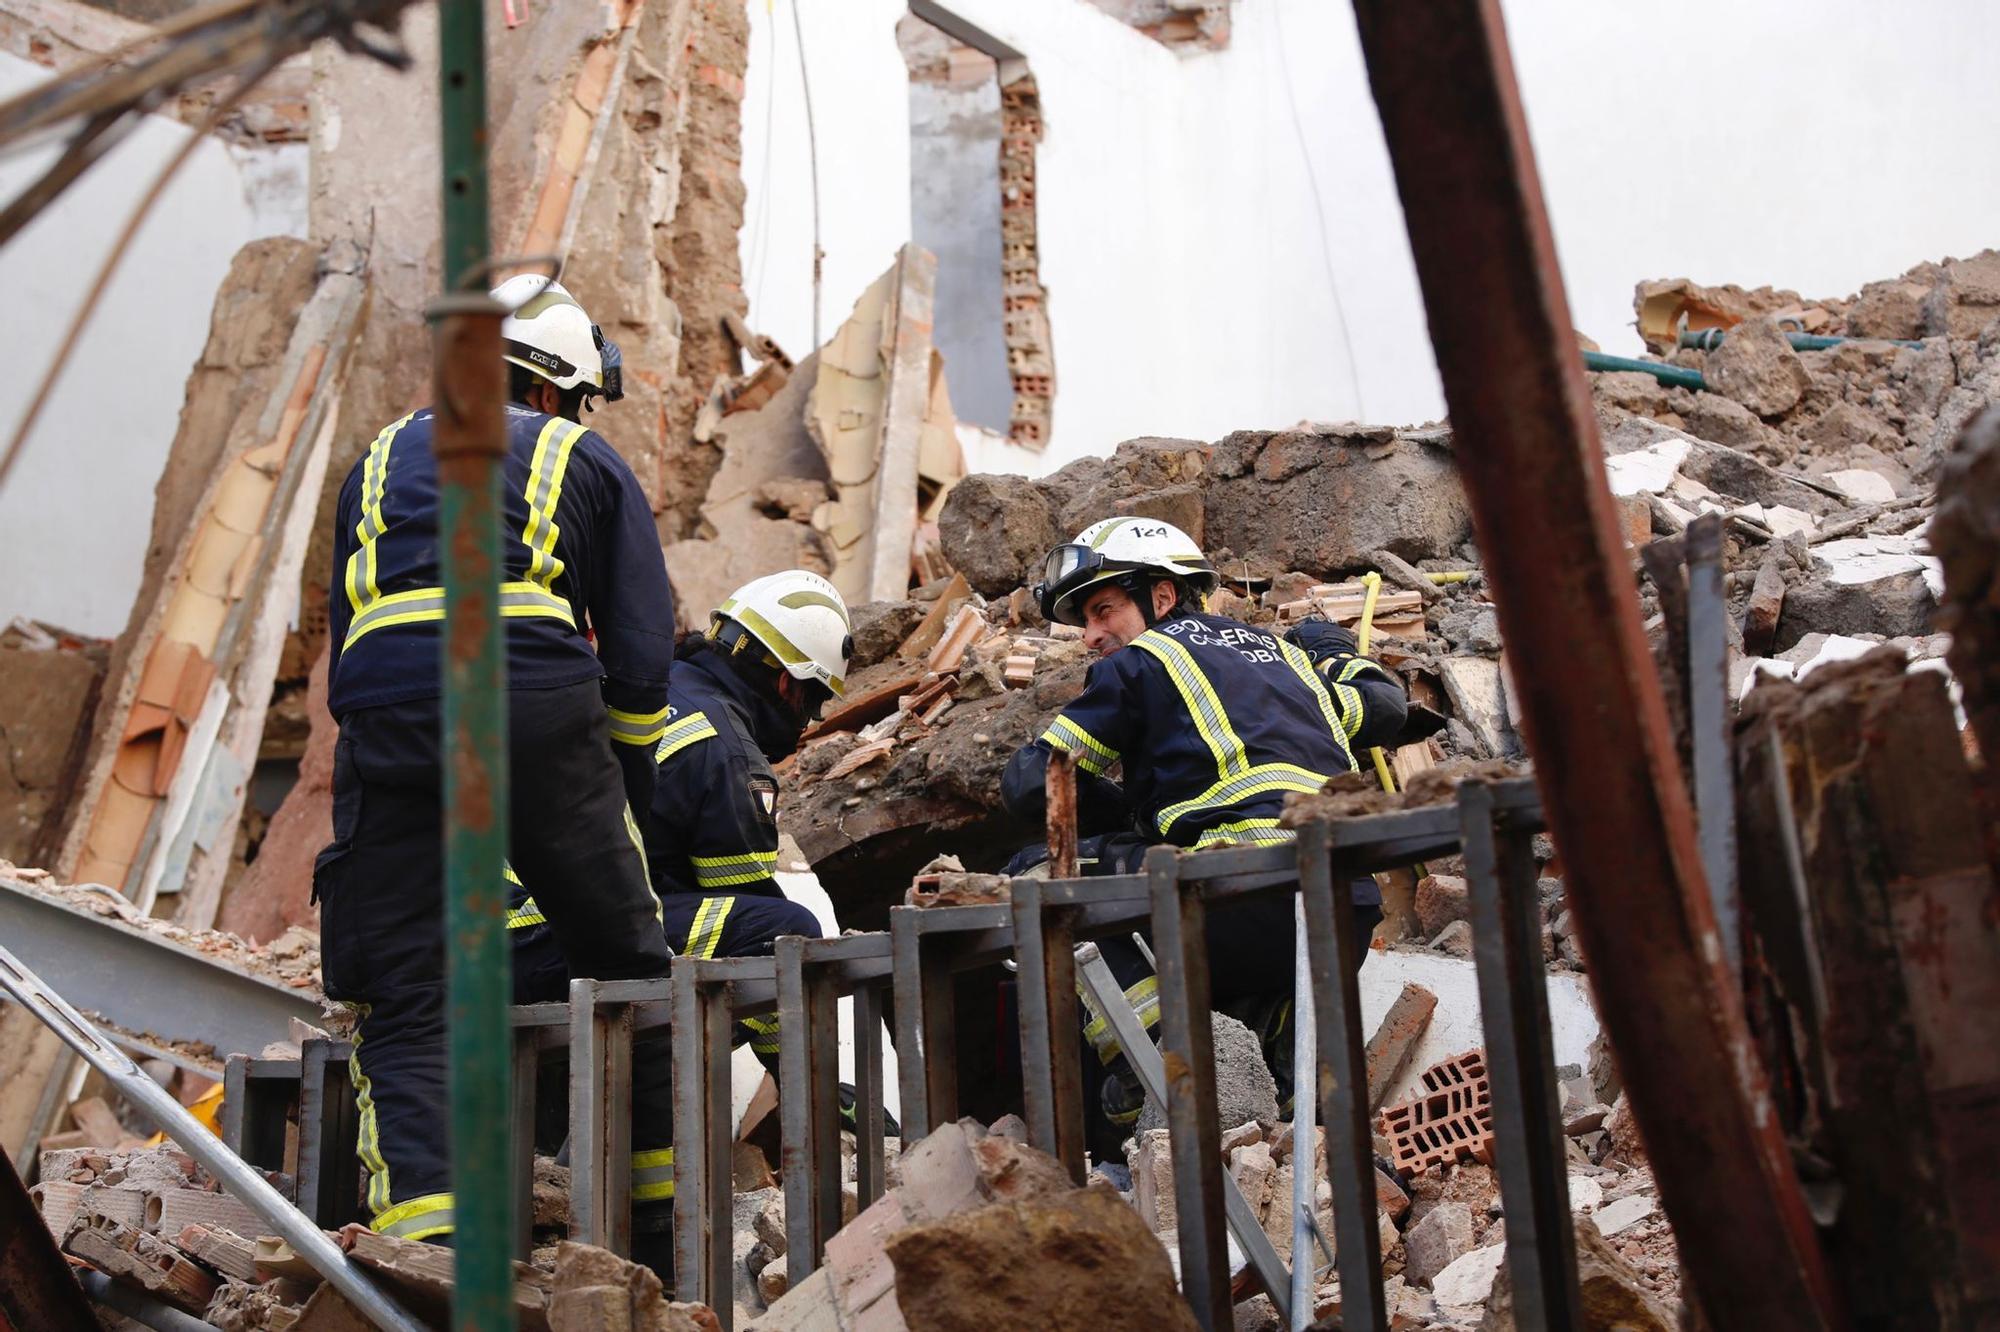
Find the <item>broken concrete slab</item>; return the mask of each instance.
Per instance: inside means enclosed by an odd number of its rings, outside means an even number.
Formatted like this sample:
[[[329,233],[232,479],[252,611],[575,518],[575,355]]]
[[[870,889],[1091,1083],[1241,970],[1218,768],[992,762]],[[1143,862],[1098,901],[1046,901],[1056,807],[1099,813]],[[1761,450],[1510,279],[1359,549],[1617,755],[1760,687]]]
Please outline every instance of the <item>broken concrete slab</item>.
[[[1511,725],[1500,661],[1484,657],[1456,655],[1437,659],[1437,671],[1453,709],[1453,718],[1467,726],[1483,748],[1485,757],[1504,758],[1520,752]]]
[[[902,1156],[902,1180],[826,1242],[824,1264],[811,1279],[786,1291],[751,1327],[757,1329],[829,1329],[864,1326],[890,1332],[907,1326],[896,1304],[896,1275],[886,1249],[892,1237],[911,1227],[944,1219],[994,1203],[1027,1202],[1074,1191],[1075,1186],[1057,1160],[1003,1136],[989,1135],[973,1120],[944,1125]]]
[[[1592,1220],[1602,1235],[1609,1237],[1618,1234],[1652,1215],[1657,1209],[1656,1198],[1647,1194],[1631,1194],[1602,1205],[1592,1215]]]
[[[1676,1332],[1680,1324],[1676,1312],[1656,1298],[1637,1271],[1603,1237],[1589,1219],[1579,1219],[1575,1229],[1579,1286],[1582,1299],[1582,1326],[1594,1328],[1617,1328],[1624,1332]],[[1486,1300],[1482,1332],[1510,1332],[1515,1327],[1510,1276],[1503,1266],[1498,1270]]]
[[[1235,1125],[1254,1120],[1269,1122],[1278,1119],[1279,1097],[1257,1035],[1236,1018],[1218,1012],[1212,1016],[1215,1051],[1215,1075],[1219,1124]],[[1140,1130],[1166,1128],[1165,1108],[1149,1098],[1137,1124]]]
[[[1473,1221],[1470,1211],[1462,1202],[1450,1201],[1433,1207],[1403,1235],[1406,1256],[1404,1273],[1410,1280],[1422,1285],[1431,1285],[1435,1278],[1474,1247]]]
[[[903,1230],[888,1241],[888,1253],[895,1269],[895,1297],[909,1326],[946,1332],[981,1332],[1003,1326],[1083,1331],[1113,1326],[1193,1330],[1194,1314],[1176,1288],[1173,1268],[1161,1243],[1112,1189],[1097,1186],[999,1206]]]
[[[1450,1309],[1478,1308],[1485,1302],[1504,1263],[1505,1247],[1502,1243],[1473,1250],[1458,1258],[1437,1274],[1432,1283],[1432,1295],[1440,1307]]]

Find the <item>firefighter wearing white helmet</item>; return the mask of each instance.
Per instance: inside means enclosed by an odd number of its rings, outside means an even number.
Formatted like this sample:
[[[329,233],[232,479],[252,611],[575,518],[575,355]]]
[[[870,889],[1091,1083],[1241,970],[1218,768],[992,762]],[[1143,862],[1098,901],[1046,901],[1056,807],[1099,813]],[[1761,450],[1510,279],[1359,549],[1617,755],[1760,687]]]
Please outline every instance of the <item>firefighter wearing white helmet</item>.
[[[1146,851],[1157,843],[1189,848],[1288,842],[1295,834],[1279,824],[1287,797],[1317,791],[1333,776],[1357,770],[1355,754],[1393,738],[1404,724],[1407,702],[1398,678],[1355,652],[1352,636],[1324,623],[1300,640],[1206,611],[1205,598],[1218,585],[1214,566],[1185,532],[1156,518],[1120,517],[1097,522],[1048,554],[1035,596],[1046,619],[1082,627],[1087,646],[1097,653],[1080,695],[1012,759],[1003,777],[1003,801],[1025,823],[1042,826],[1047,762],[1057,750],[1074,757],[1078,770],[1079,860],[1083,873],[1137,873]],[[1289,1087],[1288,1001],[1292,992],[1292,909],[1289,899],[1252,900],[1215,909],[1207,934],[1215,1006],[1236,1009],[1260,1032],[1281,1087]],[[1106,1071],[1099,1099],[1114,1138],[1135,1119],[1144,1099],[1101,1014],[1086,1029]],[[1144,956],[1131,944],[1108,940],[1099,946],[1149,1029],[1158,1020],[1157,990]],[[1363,938],[1379,917],[1380,894],[1372,879],[1361,879],[1352,892]],[[1016,857],[1008,872],[1021,874],[1046,859],[1046,848],[1033,845]]]
[[[564,286],[540,275],[524,274],[509,279],[491,292],[492,297],[509,311],[501,324],[502,358],[511,366],[510,397],[526,400],[551,414],[573,417],[597,395],[614,402],[622,398],[622,360],[618,347],[608,339]]]
[[[802,731],[823,702],[843,691],[852,648],[847,608],[834,586],[815,572],[793,570],[762,577],[738,589],[713,611],[707,633],[687,637],[678,650],[665,729],[656,749],[657,779],[653,803],[644,824],[648,863],[668,939],[678,951],[699,958],[769,956],[780,936],[818,937],[823,931],[812,910],[786,899],[776,879],[779,782],[772,765],[794,752]],[[569,974],[536,917],[535,905],[517,888],[510,920],[515,940],[516,1002],[535,1002],[565,993]],[[778,1028],[775,1016],[740,1023],[736,1039],[749,1044],[771,1072],[777,1075]],[[661,1184],[672,1175],[656,1157]]]
[[[504,420],[502,559],[498,604],[507,650],[511,870],[535,896],[553,953],[574,974],[609,979],[665,977],[671,956],[645,866],[638,819],[652,805],[656,749],[666,728],[675,613],[651,506],[629,467],[605,439],[575,419],[588,398],[616,396],[616,355],[569,292],[536,276],[500,285],[511,385]],[[376,1229],[413,1240],[448,1236],[454,1230],[449,1164],[437,1097],[445,1079],[442,754],[439,746],[444,614],[435,411],[424,407],[380,431],[342,487],[335,518],[329,706],[341,727],[333,781],[333,839],[315,866],[327,991],[362,1008],[356,1046],[369,1213]],[[634,1170],[654,1170],[647,1153],[668,1149],[671,1081],[663,1075],[634,1083]],[[639,1191],[645,1179],[635,1173],[635,1254],[666,1270],[668,1201]]]

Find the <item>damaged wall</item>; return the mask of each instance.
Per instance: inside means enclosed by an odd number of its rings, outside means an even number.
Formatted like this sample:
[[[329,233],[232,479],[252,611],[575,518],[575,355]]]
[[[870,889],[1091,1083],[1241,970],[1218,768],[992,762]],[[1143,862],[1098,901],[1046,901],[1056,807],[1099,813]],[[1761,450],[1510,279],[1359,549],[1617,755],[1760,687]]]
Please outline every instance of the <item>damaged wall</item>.
[[[1027,6],[1000,0],[960,0],[945,7],[1026,53],[1049,127],[1037,164],[1043,266],[1060,377],[1052,450],[1028,467],[1043,471],[1141,434],[1218,436],[1247,424],[1278,427],[1303,419],[1421,421],[1443,410],[1400,214],[1349,12],[1300,0],[1235,7],[1227,50],[1180,55],[1082,0]],[[1972,0],[1951,0],[1914,25],[1891,10],[1844,3],[1839,23],[1801,26],[1793,8],[1771,0],[1728,7],[1706,17],[1697,59],[1663,55],[1660,6],[1532,5],[1504,4],[1576,319],[1607,351],[1637,352],[1627,305],[1633,276],[1650,269],[1846,293],[1927,255],[1966,254],[1988,243],[2000,195],[1993,148],[1944,127],[1988,123],[2000,112],[2000,91],[1974,64],[2000,35],[2000,15]],[[908,237],[908,86],[893,33],[903,0],[853,0],[801,10],[818,133],[827,311],[845,310]],[[806,134],[790,15],[753,6],[748,105],[776,104],[746,125],[745,174],[751,197],[744,246],[754,325],[795,350],[809,341],[812,237]],[[1729,128],[1634,97],[1634,72],[1661,66],[1672,68],[1673,101],[1724,108]],[[1309,145],[1324,215],[1301,168],[1300,140]],[[1326,281],[1329,265],[1339,286],[1347,335]],[[1644,128],[1643,148],[1619,125],[1634,116]],[[1828,189],[1853,178],[1865,162],[1866,188]],[[1357,397],[1345,366],[1351,349],[1363,391]]]

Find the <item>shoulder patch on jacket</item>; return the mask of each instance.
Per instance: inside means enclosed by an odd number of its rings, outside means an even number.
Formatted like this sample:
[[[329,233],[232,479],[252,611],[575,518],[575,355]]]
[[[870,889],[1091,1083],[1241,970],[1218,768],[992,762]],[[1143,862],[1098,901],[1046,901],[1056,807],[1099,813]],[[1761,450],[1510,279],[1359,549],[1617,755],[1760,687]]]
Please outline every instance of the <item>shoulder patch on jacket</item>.
[[[753,773],[747,778],[753,806],[765,820],[775,823],[775,811],[778,789],[778,782],[774,775],[766,773]]]

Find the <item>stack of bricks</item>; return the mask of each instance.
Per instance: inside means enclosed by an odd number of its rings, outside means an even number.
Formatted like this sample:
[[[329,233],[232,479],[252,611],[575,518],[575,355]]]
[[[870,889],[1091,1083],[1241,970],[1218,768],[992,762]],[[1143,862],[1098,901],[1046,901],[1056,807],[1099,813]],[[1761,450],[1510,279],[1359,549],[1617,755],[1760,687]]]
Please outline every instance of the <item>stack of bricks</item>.
[[[1002,80],[1001,97],[1002,123],[1001,163],[1004,338],[1014,393],[1009,434],[1014,442],[1040,450],[1048,441],[1054,384],[1054,369],[1045,290],[1040,282],[1035,187],[1036,151],[1044,130],[1038,91],[1034,77],[1023,69]]]
[[[1381,1112],[1377,1132],[1389,1138],[1391,1160],[1399,1172],[1420,1172],[1468,1158],[1490,1164],[1494,1131],[1490,1087],[1482,1050],[1474,1049],[1443,1061],[1422,1073],[1424,1091]]]

